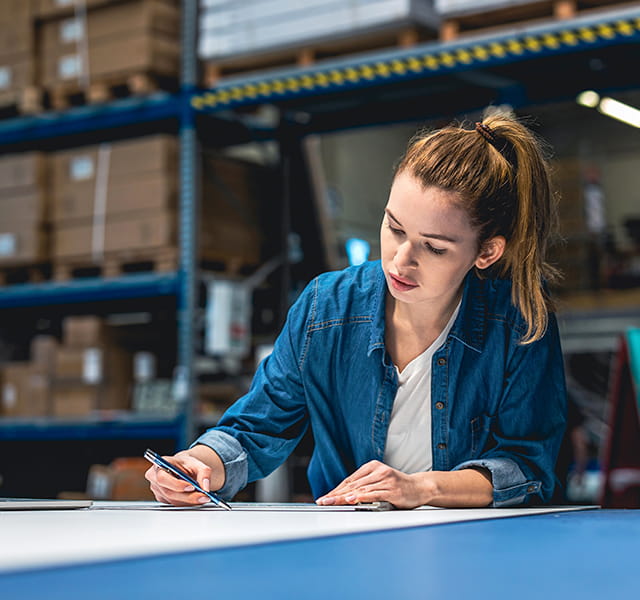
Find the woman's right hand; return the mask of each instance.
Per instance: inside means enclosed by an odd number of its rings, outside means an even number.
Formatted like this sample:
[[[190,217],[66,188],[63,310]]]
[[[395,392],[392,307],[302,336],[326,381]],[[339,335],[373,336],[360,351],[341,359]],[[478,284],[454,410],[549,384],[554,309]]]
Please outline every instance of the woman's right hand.
[[[189,474],[206,491],[216,491],[223,487],[225,479],[224,465],[218,455],[212,449],[205,445],[199,444],[188,450],[182,451],[172,456],[163,457]],[[170,474],[153,464],[145,473],[145,478],[149,481],[151,490],[158,501],[177,506],[187,506],[203,504],[211,501],[208,497],[197,491],[188,483]]]

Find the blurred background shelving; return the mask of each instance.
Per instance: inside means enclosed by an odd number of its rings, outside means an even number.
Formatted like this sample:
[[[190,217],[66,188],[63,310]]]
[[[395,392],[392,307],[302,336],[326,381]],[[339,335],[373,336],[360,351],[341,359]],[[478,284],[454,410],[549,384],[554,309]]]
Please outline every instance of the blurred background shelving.
[[[7,495],[51,495],[82,490],[94,464],[141,454],[146,444],[168,453],[184,447],[246,389],[257,360],[267,352],[292,301],[313,275],[368,257],[377,259],[379,216],[390,184],[391,166],[417,127],[478,120],[487,107],[500,107],[527,118],[533,129],[549,142],[560,203],[562,241],[552,257],[566,274],[555,290],[570,386],[588,441],[594,484],[574,486],[575,494],[594,497],[602,446],[608,434],[610,368],[621,334],[640,325],[640,204],[637,165],[640,143],[638,129],[598,111],[606,97],[639,108],[640,6],[637,2],[496,0],[315,0],[301,4],[276,0],[111,0],[1,0],[0,9],[0,151],[0,311],[0,359],[3,363],[3,409],[0,413],[0,456],[22,455],[26,465],[45,450],[78,474],[76,480],[51,477],[37,490],[0,458],[0,493]],[[96,374],[95,349],[118,355],[128,366],[114,406],[102,399],[109,369]],[[271,481],[293,498],[305,498],[304,467],[311,439],[303,442],[287,471]],[[19,389],[40,385],[39,407],[19,404]],[[69,329],[90,332],[89,344],[69,343]]]

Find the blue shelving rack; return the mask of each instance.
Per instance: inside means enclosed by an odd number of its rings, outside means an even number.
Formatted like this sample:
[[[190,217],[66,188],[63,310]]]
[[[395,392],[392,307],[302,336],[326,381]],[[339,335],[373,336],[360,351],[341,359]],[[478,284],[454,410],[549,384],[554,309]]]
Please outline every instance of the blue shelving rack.
[[[195,89],[197,60],[196,56],[197,0],[183,0],[181,85],[178,93],[156,93],[144,98],[130,98],[99,105],[86,106],[0,122],[0,153],[14,148],[35,147],[40,142],[54,140],[61,142],[78,135],[97,134],[166,121],[177,122],[180,153],[180,258],[178,272],[127,275],[117,278],[92,278],[71,281],[19,284],[0,289],[0,309],[166,296],[177,297],[178,313],[178,333],[177,372],[180,378],[181,403],[176,418],[153,419],[130,416],[112,418],[102,416],[95,420],[0,419],[0,440],[55,440],[165,438],[174,439],[178,450],[187,446],[193,434],[193,403],[189,401],[194,395],[193,361],[196,272],[195,266],[196,198],[195,176],[197,146],[194,112],[189,101]]]

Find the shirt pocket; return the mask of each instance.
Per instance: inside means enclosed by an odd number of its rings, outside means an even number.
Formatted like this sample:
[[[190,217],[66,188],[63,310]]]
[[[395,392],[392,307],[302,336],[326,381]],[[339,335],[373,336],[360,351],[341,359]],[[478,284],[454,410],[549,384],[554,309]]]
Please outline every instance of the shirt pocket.
[[[492,416],[486,414],[482,414],[470,420],[471,438],[471,453],[473,458],[477,457],[487,444],[487,440],[491,429],[491,424],[493,420]]]

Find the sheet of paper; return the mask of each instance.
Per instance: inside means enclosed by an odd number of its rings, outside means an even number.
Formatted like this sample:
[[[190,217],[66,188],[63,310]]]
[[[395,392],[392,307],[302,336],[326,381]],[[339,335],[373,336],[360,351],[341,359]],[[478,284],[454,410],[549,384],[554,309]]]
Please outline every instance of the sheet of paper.
[[[412,510],[360,511],[311,506],[302,510],[293,510],[285,505],[245,505],[230,511],[213,508],[177,508],[150,502],[136,503],[94,502],[93,508],[69,511],[8,511],[0,513],[0,528],[3,542],[0,546],[0,571],[53,566],[237,546],[250,545],[308,538],[361,533],[371,531],[435,525],[473,520],[524,517],[552,512],[587,509],[593,507],[560,507],[480,509],[444,509],[425,507]]]

